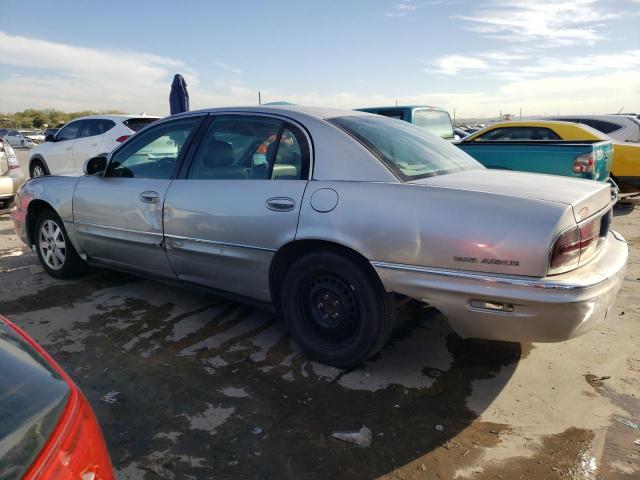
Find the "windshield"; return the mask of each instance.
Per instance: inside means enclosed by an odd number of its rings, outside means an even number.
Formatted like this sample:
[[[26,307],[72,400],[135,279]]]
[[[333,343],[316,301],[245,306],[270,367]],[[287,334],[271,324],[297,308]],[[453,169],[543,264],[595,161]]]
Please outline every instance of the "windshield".
[[[442,138],[450,140],[454,138],[453,126],[449,114],[445,111],[429,109],[419,109],[414,111],[414,124],[419,127]]]
[[[402,180],[407,181],[466,170],[475,169],[485,169],[482,165],[454,145],[409,123],[378,116],[366,116],[337,117],[327,120],[345,131],[365,146]]]

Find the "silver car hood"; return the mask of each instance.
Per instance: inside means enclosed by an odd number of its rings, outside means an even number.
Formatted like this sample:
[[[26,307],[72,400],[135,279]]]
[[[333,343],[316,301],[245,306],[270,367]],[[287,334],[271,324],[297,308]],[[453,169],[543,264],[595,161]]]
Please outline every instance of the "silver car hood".
[[[478,169],[426,178],[408,183],[427,185],[437,187],[488,193],[547,201],[571,206],[576,220],[580,221],[592,215],[606,207],[611,203],[611,189],[609,183],[578,179],[561,176],[499,170],[483,169]]]

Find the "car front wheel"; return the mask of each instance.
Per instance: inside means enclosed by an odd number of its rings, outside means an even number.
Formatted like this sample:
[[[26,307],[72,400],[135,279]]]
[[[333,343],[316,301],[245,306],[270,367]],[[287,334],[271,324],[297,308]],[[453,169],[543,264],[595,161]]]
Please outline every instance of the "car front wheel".
[[[298,259],[287,271],[281,290],[281,302],[283,318],[294,339],[309,356],[324,363],[338,367],[349,367],[357,365],[377,353],[389,339],[393,327],[395,310],[393,296],[385,291],[379,279],[363,265],[347,256],[332,252],[316,252]]]
[[[61,219],[52,210],[45,210],[38,217],[36,223],[35,234],[36,250],[40,261],[44,269],[51,275],[57,278],[71,278],[77,276],[85,270],[86,264],[79,256],[69,239]]]

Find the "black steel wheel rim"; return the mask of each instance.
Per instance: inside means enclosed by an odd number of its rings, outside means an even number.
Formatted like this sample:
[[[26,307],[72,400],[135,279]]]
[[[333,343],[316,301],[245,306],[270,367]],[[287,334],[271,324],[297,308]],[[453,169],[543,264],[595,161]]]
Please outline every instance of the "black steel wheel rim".
[[[354,288],[342,279],[332,274],[326,274],[313,277],[306,283],[301,301],[305,320],[320,341],[325,345],[338,346],[348,343],[357,333],[361,323],[358,299]]]

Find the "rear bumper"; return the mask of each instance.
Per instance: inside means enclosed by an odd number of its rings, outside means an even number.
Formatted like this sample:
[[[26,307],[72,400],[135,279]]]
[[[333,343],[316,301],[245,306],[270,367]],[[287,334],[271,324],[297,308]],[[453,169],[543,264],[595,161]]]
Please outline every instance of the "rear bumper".
[[[586,333],[605,318],[623,282],[628,252],[627,244],[619,234],[610,232],[603,247],[597,256],[588,264],[565,274],[538,279],[528,277],[506,276],[392,264],[381,262],[372,262],[387,290],[406,295],[434,306],[447,315],[450,325],[461,337],[523,342],[558,342]],[[509,311],[497,311],[478,307],[478,302],[507,305]]]

